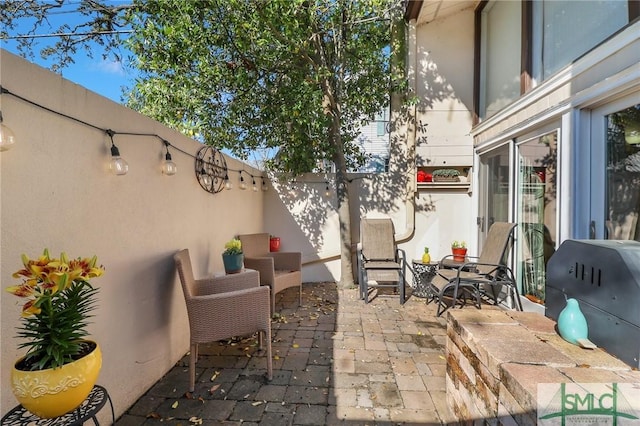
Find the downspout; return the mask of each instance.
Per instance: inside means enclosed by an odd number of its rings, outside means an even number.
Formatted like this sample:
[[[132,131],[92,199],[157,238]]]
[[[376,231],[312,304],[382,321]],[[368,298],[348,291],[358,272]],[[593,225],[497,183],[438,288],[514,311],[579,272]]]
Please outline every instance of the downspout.
[[[411,106],[407,109],[406,144],[406,151],[409,155],[411,159],[410,166],[406,176],[407,180],[405,205],[406,213],[406,227],[403,234],[397,235],[396,239],[399,244],[411,240],[415,232],[415,200],[417,188],[416,179],[416,159],[417,109],[416,102],[412,102]],[[406,26],[407,30],[406,37],[406,48],[405,60],[409,91],[408,96],[416,96],[417,90],[417,38],[416,19],[411,19]],[[403,96],[403,101],[406,101],[406,96]]]

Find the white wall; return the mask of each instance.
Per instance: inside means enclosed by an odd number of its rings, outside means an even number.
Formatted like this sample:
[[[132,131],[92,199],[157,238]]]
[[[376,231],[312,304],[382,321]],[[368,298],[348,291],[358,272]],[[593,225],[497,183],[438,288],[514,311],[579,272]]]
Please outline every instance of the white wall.
[[[38,256],[46,246],[56,256],[63,250],[72,256],[98,256],[107,272],[93,283],[100,288],[99,303],[90,332],[102,347],[104,360],[99,382],[109,390],[119,416],[188,351],[188,323],[182,294],[175,272],[172,256],[179,249],[190,248],[196,276],[202,276],[222,269],[221,253],[225,242],[236,234],[263,231],[263,198],[266,193],[234,189],[213,195],[202,190],[195,178],[193,157],[170,150],[178,168],[177,175],[169,177],[161,175],[160,164],[164,156],[163,144],[155,137],[115,135],[115,143],[131,168],[126,176],[114,176],[107,171],[110,142],[103,132],[44,110],[5,93],[0,99],[4,123],[14,131],[18,142],[11,150],[0,153],[0,284],[4,287],[17,283],[10,275],[21,267],[20,254]],[[0,82],[4,88],[29,100],[101,128],[115,131],[158,134],[180,149],[194,155],[201,145],[129,109],[110,101],[5,51],[0,51]],[[21,354],[15,334],[22,301],[1,289],[1,338],[0,411],[3,415],[16,404],[9,387],[10,368]],[[229,168],[239,170],[243,164],[227,158]],[[259,172],[244,166],[251,174]]]

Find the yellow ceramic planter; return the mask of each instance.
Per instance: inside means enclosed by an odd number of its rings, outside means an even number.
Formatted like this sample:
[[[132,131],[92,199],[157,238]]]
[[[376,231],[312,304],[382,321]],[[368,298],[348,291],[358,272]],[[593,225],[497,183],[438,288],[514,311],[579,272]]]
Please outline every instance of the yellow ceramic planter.
[[[101,368],[102,358],[100,349],[96,342],[96,349],[88,355],[80,359],[56,369],[51,369],[36,371],[21,371],[13,367],[11,377],[12,390],[20,404],[32,413],[43,418],[51,418],[63,415],[78,407],[88,396],[97,380]]]

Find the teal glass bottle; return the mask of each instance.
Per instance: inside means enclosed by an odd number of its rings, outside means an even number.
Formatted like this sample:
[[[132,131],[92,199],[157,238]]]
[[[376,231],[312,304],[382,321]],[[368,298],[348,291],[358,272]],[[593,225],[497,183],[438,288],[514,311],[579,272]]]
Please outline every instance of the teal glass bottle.
[[[580,308],[578,301],[575,299],[571,298],[566,301],[566,307],[559,313],[557,324],[559,333],[564,340],[577,345],[579,339],[588,339],[588,327],[586,319]]]

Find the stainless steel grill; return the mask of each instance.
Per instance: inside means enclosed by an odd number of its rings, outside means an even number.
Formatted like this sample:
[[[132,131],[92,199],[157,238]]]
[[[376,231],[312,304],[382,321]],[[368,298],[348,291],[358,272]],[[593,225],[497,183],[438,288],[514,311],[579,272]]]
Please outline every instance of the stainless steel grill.
[[[565,240],[548,262],[545,303],[547,316],[555,320],[565,305],[565,298],[576,298],[587,320],[589,331],[589,340],[631,366],[640,369],[640,243],[635,241],[601,240]]]

